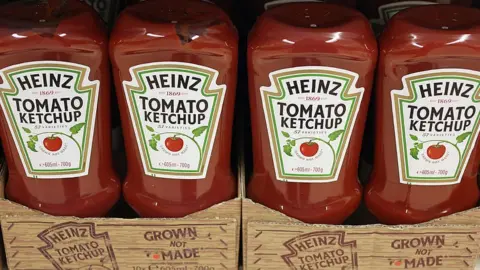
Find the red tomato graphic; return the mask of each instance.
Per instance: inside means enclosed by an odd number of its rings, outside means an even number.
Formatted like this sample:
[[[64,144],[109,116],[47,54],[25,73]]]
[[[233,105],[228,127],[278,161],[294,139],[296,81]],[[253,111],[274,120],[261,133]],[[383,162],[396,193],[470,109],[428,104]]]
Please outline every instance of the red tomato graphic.
[[[53,136],[47,137],[43,140],[43,144],[45,148],[49,151],[54,152],[59,151],[62,146],[62,139],[56,136],[52,135]]]
[[[433,145],[427,148],[427,156],[431,159],[436,160],[440,159],[444,155],[446,151],[446,147],[444,145],[438,144],[437,145]]]
[[[175,136],[174,137],[170,137],[165,140],[165,145],[167,149],[173,152],[177,152],[181,150],[183,148],[184,144],[184,142],[182,138],[179,138]]]
[[[401,266],[402,262],[400,261],[396,261],[394,264],[397,266]]]
[[[307,157],[311,157],[318,153],[319,147],[319,145],[315,142],[304,142],[306,143],[302,143],[300,147],[300,151],[303,155]]]

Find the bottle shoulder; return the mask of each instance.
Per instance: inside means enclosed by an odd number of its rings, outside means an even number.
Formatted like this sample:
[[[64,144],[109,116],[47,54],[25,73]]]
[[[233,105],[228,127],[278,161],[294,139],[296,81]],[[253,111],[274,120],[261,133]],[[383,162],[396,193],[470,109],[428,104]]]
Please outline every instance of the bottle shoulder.
[[[284,50],[294,53],[307,53],[311,52],[322,53],[333,53],[351,55],[377,55],[377,43],[368,21],[363,15],[356,11],[348,8],[335,5],[312,3],[297,3],[295,4],[286,4],[277,8],[267,11],[258,20],[255,26],[249,36],[249,49],[253,52]]]
[[[13,47],[17,50],[32,47],[37,47],[42,50],[48,47],[71,47],[82,50],[94,50],[106,45],[107,41],[106,27],[96,13],[86,4],[70,0],[65,2],[64,7],[59,7],[48,13],[48,8],[44,3],[34,4],[29,1],[23,1],[13,2],[4,6],[0,11],[0,44],[3,50],[8,49],[9,50]]]
[[[113,51],[132,51],[158,47],[160,44],[163,48],[180,47],[187,49],[194,49],[208,44],[223,49],[237,49],[238,35],[236,30],[232,23],[224,11],[212,4],[187,0],[178,0],[180,1],[163,2],[151,1],[138,4],[124,10],[119,17],[110,38],[110,46]]]
[[[392,18],[386,30],[382,35],[380,39],[380,46],[381,54],[406,54],[416,51],[415,56],[428,54],[437,55],[451,55],[478,54],[480,51],[480,10],[456,6],[440,5],[429,5],[417,7],[402,11]]]

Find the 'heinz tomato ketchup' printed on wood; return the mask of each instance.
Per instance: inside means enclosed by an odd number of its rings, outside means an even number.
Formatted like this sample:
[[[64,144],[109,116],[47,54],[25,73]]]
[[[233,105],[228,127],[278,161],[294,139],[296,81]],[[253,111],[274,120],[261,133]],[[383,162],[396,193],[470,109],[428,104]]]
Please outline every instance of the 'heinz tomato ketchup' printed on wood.
[[[119,197],[120,187],[112,168],[111,162],[109,65],[108,61],[106,32],[99,18],[88,6],[78,1],[65,1],[52,5],[47,1],[22,1],[4,5],[0,12],[0,74],[2,81],[0,87],[1,121],[2,131],[1,136],[9,168],[9,180],[7,184],[7,198],[53,215],[96,216],[105,215]]]
[[[358,182],[357,171],[361,143],[377,54],[376,42],[367,19],[357,11],[342,6],[319,3],[299,3],[284,5],[267,11],[260,17],[250,35],[248,56],[249,84],[252,117],[254,172],[248,191],[249,198],[295,218],[311,223],[341,223],[357,208],[361,198],[361,188]]]
[[[381,40],[381,53],[378,71],[376,115],[377,128],[376,132],[375,159],[372,176],[365,195],[367,206],[383,223],[394,224],[418,223],[474,207],[480,197],[477,185],[477,173],[480,161],[478,142],[480,110],[480,69],[478,65],[480,49],[480,10],[456,6],[440,5],[429,5],[402,11],[391,20]]]
[[[141,216],[154,217],[179,217],[201,210],[233,197],[236,190],[230,164],[232,129],[237,70],[237,34],[227,15],[215,5],[193,0],[161,1],[150,0],[128,7],[120,16],[111,37],[110,45],[128,159],[128,172],[124,189],[125,199]]]

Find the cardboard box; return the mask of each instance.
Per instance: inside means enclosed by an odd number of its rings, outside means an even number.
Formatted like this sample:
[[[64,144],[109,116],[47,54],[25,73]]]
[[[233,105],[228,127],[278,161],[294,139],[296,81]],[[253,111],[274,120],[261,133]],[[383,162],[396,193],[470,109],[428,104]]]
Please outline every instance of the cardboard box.
[[[414,269],[480,269],[480,208],[473,209],[419,225],[401,226],[368,225],[362,226],[347,226],[319,225],[307,224],[289,217],[244,197],[242,206],[243,260],[243,266],[245,270],[270,269],[284,269],[307,270],[322,269],[383,270]]]
[[[169,219],[134,219],[55,217],[35,211],[5,199],[0,199],[0,216],[8,266],[11,270],[68,269],[96,270],[107,269],[113,270],[122,269],[145,270],[193,270],[238,269],[241,213],[241,195],[239,191],[239,197],[183,218]]]

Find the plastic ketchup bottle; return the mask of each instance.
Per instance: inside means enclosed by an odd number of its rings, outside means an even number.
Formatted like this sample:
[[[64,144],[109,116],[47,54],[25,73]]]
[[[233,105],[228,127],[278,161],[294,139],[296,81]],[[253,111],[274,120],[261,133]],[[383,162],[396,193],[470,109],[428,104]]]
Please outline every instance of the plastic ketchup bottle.
[[[237,32],[224,11],[214,5],[199,1],[183,0],[150,0],[126,8],[119,18],[111,36],[110,48],[127,152],[128,169],[124,190],[125,200],[143,217],[181,217],[234,197],[236,192],[236,184],[230,167],[232,128],[237,72]]]
[[[1,113],[1,137],[9,169],[9,177],[6,190],[8,199],[53,215],[72,215],[82,217],[104,216],[118,199],[120,194],[120,185],[112,168],[110,113],[110,80],[106,32],[102,22],[95,12],[85,4],[75,0],[65,0],[53,4],[46,1],[19,1],[4,5],[0,11],[0,74],[1,78],[0,95]]]
[[[357,174],[360,150],[377,55],[376,41],[367,19],[357,11],[338,5],[319,3],[297,3],[284,5],[267,11],[260,17],[251,33],[248,48],[249,91],[251,103],[254,171],[247,195],[254,200],[292,217],[306,222],[337,224],[342,223],[358,206],[362,196]]]
[[[382,223],[393,224],[407,224],[424,222],[439,217],[474,207],[479,197],[479,190],[477,186],[477,173],[480,162],[480,152],[478,146],[478,140],[480,109],[480,41],[480,10],[458,6],[440,5],[430,5],[408,9],[399,13],[390,22],[381,39],[381,50],[378,70],[376,116],[377,123],[374,167],[370,182],[366,189],[365,197],[367,206]]]

